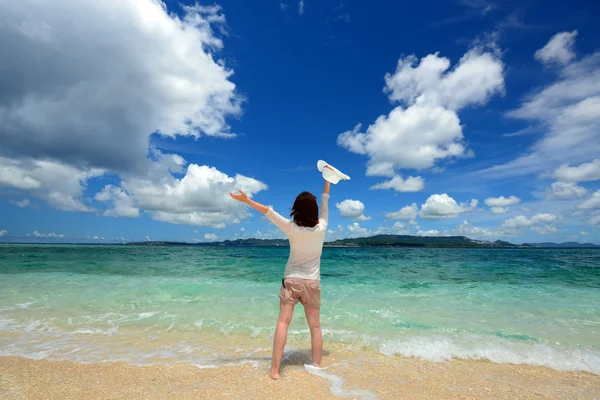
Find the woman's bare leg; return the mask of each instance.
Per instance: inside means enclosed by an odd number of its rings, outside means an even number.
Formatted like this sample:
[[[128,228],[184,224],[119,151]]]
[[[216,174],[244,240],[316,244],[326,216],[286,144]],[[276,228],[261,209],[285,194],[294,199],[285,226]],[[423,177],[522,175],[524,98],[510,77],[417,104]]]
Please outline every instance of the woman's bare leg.
[[[323,342],[321,329],[320,324],[320,308],[311,308],[305,307],[305,313],[311,336],[312,358],[313,365],[321,367],[323,346]]]
[[[280,301],[280,312],[274,337],[272,360],[272,367],[269,376],[273,379],[280,379],[279,370],[287,338],[288,328],[293,316],[294,305],[286,304]]]

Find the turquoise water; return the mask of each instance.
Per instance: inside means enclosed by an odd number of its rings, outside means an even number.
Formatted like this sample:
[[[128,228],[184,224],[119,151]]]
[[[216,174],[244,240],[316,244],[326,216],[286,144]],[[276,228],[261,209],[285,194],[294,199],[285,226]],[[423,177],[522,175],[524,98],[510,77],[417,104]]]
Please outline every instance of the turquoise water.
[[[270,347],[278,310],[277,294],[289,249],[273,248],[0,245],[0,354],[88,362],[119,360],[136,364],[186,362],[209,367],[234,360],[251,361],[253,355]],[[487,359],[494,362],[542,365],[561,370],[583,370],[600,374],[600,251],[591,249],[519,249],[325,248],[322,261],[322,326],[326,342],[358,351],[374,351],[389,355],[413,356],[432,361],[454,359]],[[300,306],[290,329],[290,345],[306,347],[309,336]]]

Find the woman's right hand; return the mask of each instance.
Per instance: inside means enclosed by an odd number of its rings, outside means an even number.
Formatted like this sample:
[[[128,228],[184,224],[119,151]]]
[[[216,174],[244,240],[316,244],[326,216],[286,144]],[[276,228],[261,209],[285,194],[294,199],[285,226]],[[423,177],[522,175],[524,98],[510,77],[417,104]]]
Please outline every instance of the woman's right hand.
[[[238,189],[240,193],[229,193],[232,198],[238,201],[246,203],[249,199],[247,195],[240,189]]]

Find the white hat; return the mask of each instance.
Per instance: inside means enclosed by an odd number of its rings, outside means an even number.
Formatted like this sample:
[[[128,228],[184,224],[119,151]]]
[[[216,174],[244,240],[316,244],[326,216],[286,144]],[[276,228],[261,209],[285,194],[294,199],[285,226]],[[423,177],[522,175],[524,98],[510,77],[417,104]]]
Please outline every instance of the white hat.
[[[323,160],[319,160],[317,164],[318,170],[322,172],[323,178],[331,183],[336,184],[341,180],[350,180],[350,177],[337,169]],[[323,168],[328,165],[331,169],[327,168]]]

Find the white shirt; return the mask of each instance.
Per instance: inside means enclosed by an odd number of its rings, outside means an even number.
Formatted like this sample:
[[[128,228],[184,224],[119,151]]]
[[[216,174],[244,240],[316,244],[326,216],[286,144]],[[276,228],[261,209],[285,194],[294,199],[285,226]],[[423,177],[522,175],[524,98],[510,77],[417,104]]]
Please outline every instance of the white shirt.
[[[311,228],[298,226],[292,221],[282,216],[270,208],[265,215],[269,220],[280,228],[285,233],[289,240],[290,244],[290,253],[284,274],[284,278],[292,277],[305,279],[320,280],[320,260],[322,252],[323,244],[328,223],[328,204],[329,194],[323,192],[321,199],[319,218],[318,224]]]

